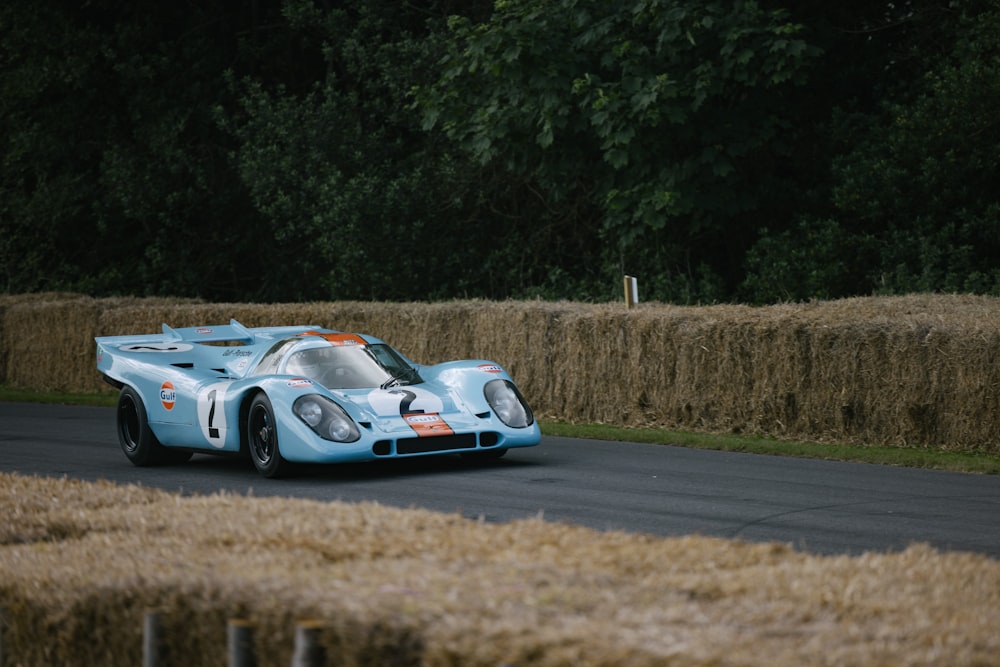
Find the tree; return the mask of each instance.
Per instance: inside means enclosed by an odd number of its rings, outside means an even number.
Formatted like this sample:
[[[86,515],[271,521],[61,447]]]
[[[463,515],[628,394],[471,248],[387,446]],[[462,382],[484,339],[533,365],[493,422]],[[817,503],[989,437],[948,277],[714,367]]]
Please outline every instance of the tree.
[[[6,4],[0,12],[2,67],[0,115],[4,129],[4,177],[0,185],[5,229],[3,246],[6,290],[72,289],[95,294],[116,293],[233,296],[248,288],[244,278],[233,274],[230,257],[245,255],[256,246],[241,208],[235,179],[225,160],[226,149],[212,119],[211,108],[222,103],[221,63],[233,34],[240,32],[239,14],[226,14],[226,2],[205,3],[196,8],[150,3],[90,2],[78,7],[46,2]],[[243,222],[241,234],[232,234],[232,220]]]
[[[100,33],[95,29],[75,25],[67,16],[47,3],[7,3],[0,7],[0,99],[2,179],[0,183],[0,217],[3,227],[0,237],[0,288],[15,292],[57,288],[86,269],[87,255],[80,253],[80,242],[97,236],[93,223],[80,229],[81,214],[88,206],[96,177],[96,163],[100,160],[99,117],[92,113],[99,105],[104,89],[93,71],[100,57]],[[77,113],[67,113],[67,105],[72,105]]]
[[[856,219],[876,233],[882,242],[879,264],[871,276],[873,287],[885,292],[948,291],[1000,293],[1000,271],[994,262],[1000,251],[1000,203],[996,175],[1000,169],[1000,128],[995,111],[1000,103],[1000,10],[995,9],[962,15],[953,47],[939,58],[927,62],[927,69],[908,96],[887,101],[880,110],[879,124],[871,128],[861,143],[836,163],[835,204],[845,219]]]
[[[299,89],[253,76],[232,79],[230,87],[240,99],[240,110],[220,115],[224,127],[238,144],[234,160],[253,207],[271,232],[266,280],[278,289],[277,297],[289,299],[413,299],[455,296],[476,273],[476,262],[468,260],[483,246],[467,247],[472,236],[461,229],[461,170],[452,162],[448,149],[428,141],[406,99],[409,88],[427,76],[437,45],[432,20],[438,3],[400,8],[393,3],[370,2],[323,9],[305,0],[291,0],[283,6],[290,36],[303,46],[298,64],[318,77]]]
[[[855,7],[822,5],[810,20],[830,58],[817,71],[835,94],[824,103],[828,120],[817,125],[824,147],[818,158],[831,170],[812,202],[788,227],[769,225],[748,255],[743,297],[760,303],[784,299],[832,298],[877,292],[947,291],[1000,292],[1000,282],[994,259],[1000,249],[1000,223],[995,183],[1000,147],[995,112],[998,101],[998,37],[1000,30],[995,2],[957,2],[946,5],[922,0]]]
[[[589,247],[612,246],[601,261],[610,266],[633,254],[647,256],[649,269],[663,259],[711,263],[714,271],[728,275],[729,259],[720,249],[745,237],[757,211],[772,205],[784,189],[774,167],[791,151],[787,95],[790,88],[802,82],[808,64],[816,54],[803,37],[803,27],[790,21],[785,10],[764,10],[755,2],[722,3],[667,0],[609,3],[598,0],[508,0],[498,3],[490,21],[478,24],[457,17],[450,23],[454,37],[436,84],[415,91],[427,130],[439,129],[488,169],[501,169],[507,178],[538,198],[538,213],[521,204],[518,210],[543,224],[560,223],[559,235],[571,238],[587,231]],[[664,253],[647,252],[658,245]]]
[[[460,236],[445,232],[437,255],[424,256],[428,221],[437,219],[450,186],[448,159],[433,160],[421,148],[422,137],[404,96],[433,48],[424,25],[450,8],[450,2],[412,3],[404,13],[388,2],[342,3],[324,9],[304,0],[276,4],[211,2],[193,6],[144,2],[126,4],[97,0],[78,7],[47,1],[6,5],[0,11],[0,52],[4,172],[0,195],[5,230],[0,242],[6,290],[71,289],[93,293],[167,294],[215,299],[394,298],[432,296],[438,268],[443,272],[459,253],[448,252]],[[481,12],[483,3],[460,3]]]

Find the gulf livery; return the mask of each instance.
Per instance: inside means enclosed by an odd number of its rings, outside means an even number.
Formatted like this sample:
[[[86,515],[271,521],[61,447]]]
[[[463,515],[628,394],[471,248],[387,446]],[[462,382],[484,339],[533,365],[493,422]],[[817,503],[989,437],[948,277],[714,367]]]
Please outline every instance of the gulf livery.
[[[280,477],[294,463],[335,463],[457,453],[482,458],[500,458],[510,449],[538,445],[542,434],[532,412],[510,375],[497,363],[485,360],[462,360],[430,365],[417,364],[377,337],[311,326],[247,327],[232,319],[229,324],[174,329],[165,324],[159,334],[96,337],[96,368],[119,392],[116,421],[119,444],[130,461],[137,466],[181,463],[197,452],[249,456],[261,476]]]

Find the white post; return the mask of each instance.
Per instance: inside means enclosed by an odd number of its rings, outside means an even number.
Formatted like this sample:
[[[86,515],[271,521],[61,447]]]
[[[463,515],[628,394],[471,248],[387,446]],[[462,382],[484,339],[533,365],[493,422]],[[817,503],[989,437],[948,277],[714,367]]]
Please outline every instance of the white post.
[[[637,277],[625,275],[623,281],[625,302],[627,308],[631,308],[638,303],[638,298]]]

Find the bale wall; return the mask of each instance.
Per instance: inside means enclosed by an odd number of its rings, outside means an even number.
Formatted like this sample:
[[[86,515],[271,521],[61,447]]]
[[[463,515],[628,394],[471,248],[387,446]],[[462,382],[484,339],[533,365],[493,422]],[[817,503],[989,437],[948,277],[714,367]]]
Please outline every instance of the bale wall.
[[[233,317],[248,326],[313,324],[377,335],[422,364],[458,358],[486,358],[504,364],[543,419],[751,434],[862,445],[896,445],[999,453],[1000,375],[996,358],[1000,345],[1000,298],[967,296],[917,296],[857,299],[755,308],[735,305],[688,307],[647,304],[629,310],[618,304],[468,301],[436,303],[323,302],[295,304],[212,304],[151,299],[94,299],[71,295],[0,298],[0,379],[9,386],[44,390],[111,391],[94,370],[93,336],[157,332],[164,322],[177,327],[224,323]]]
[[[897,553],[826,557],[804,554],[782,544],[757,544],[695,536],[667,538],[595,530],[532,519],[492,525],[454,515],[386,507],[373,503],[344,503],[232,495],[184,496],[139,487],[0,474],[0,506],[7,512],[0,526],[0,604],[10,622],[0,625],[7,664],[28,667],[141,665],[142,615],[151,608],[161,613],[166,665],[207,667],[225,664],[226,619],[245,618],[255,627],[257,665],[290,665],[295,622],[315,621],[330,664],[363,666],[592,667],[868,665],[993,665],[1000,654],[1000,562],[983,555],[942,552],[917,544]]]

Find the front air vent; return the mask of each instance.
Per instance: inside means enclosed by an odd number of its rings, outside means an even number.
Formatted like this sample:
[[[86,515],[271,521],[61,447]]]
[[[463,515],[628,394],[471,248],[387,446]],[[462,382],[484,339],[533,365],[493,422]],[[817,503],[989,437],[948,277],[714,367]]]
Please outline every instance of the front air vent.
[[[476,449],[476,434],[469,433],[443,436],[407,438],[397,440],[397,454],[412,454],[450,451],[466,449]]]

